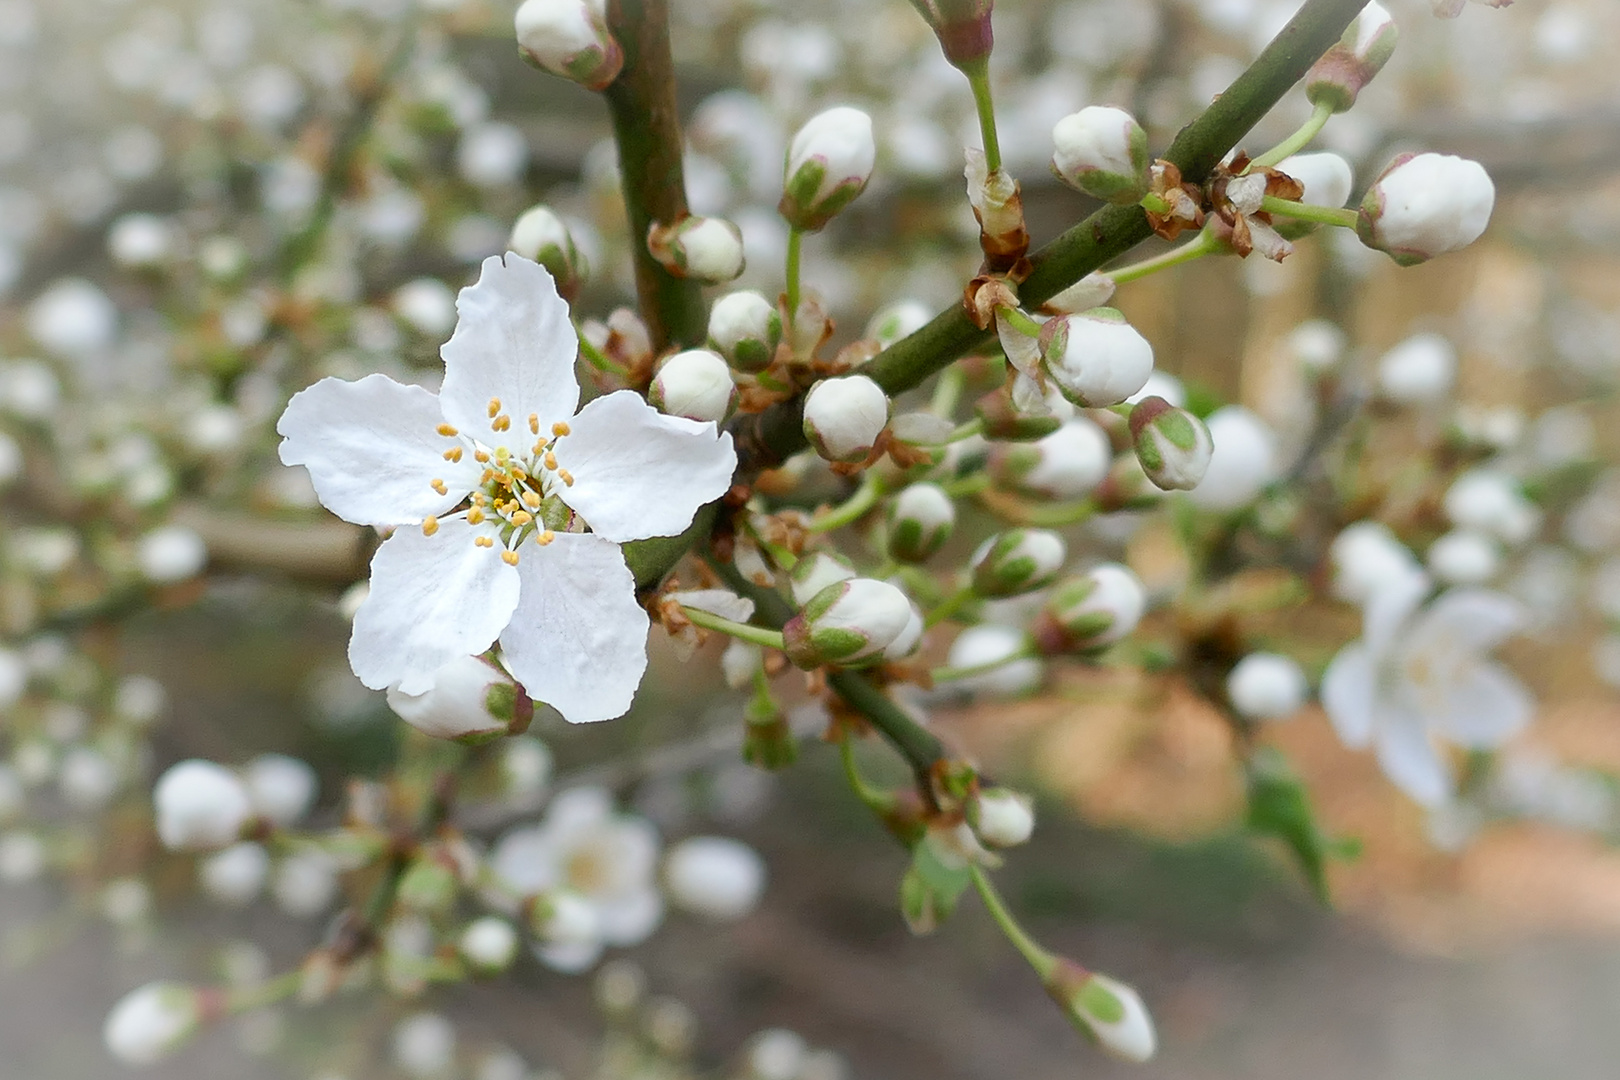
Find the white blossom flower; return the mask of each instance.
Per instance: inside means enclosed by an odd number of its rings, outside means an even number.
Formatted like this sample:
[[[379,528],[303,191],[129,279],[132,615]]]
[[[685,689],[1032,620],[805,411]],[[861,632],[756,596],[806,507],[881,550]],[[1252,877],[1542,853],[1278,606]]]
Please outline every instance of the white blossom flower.
[[[1325,671],[1320,698],[1343,742],[1354,749],[1374,745],[1383,770],[1397,786],[1423,805],[1433,807],[1445,802],[1452,793],[1454,779],[1439,744],[1443,742],[1471,749],[1498,747],[1529,724],[1535,704],[1526,688],[1505,668],[1487,659],[1485,654],[1524,625],[1520,605],[1494,591],[1471,587],[1453,588],[1422,607],[1431,586],[1428,576],[1414,571],[1382,587],[1367,602],[1362,639],[1341,649]]]
[[[685,839],[671,849],[665,863],[664,878],[669,897],[680,908],[716,921],[732,921],[749,914],[757,905],[765,886],[766,870],[763,860],[752,848],[734,839],[714,836],[698,836]]]
[[[435,672],[452,660],[481,653],[499,639],[507,667],[531,695],[577,723],[616,717],[627,711],[646,664],[647,615],[635,601],[634,583],[619,544],[684,530],[699,507],[727,491],[736,460],[731,438],[711,424],[662,415],[631,391],[614,392],[578,408],[575,331],[548,271],[528,259],[510,254],[486,258],[478,282],[459,293],[457,329],[441,351],[447,370],[439,395],[374,374],[354,383],[328,378],[294,396],[278,425],[283,462],[307,466],[321,503],[344,519],[362,525],[398,527],[373,558],[370,592],[355,614],[349,657],[355,673],[367,687],[417,694],[431,688]]]

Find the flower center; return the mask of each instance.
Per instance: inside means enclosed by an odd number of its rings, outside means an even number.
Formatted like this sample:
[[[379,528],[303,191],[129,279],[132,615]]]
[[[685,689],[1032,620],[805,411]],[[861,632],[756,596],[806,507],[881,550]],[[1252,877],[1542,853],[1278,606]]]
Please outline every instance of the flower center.
[[[442,456],[449,462],[459,463],[469,451],[483,469],[477,485],[448,517],[464,517],[471,526],[491,525],[491,531],[474,536],[474,545],[490,548],[500,539],[503,560],[514,567],[519,561],[518,547],[531,536],[543,547],[554,540],[554,529],[566,526],[568,511],[556,494],[557,485],[572,486],[575,478],[559,465],[554,451],[558,440],[571,432],[567,422],[553,423],[546,437],[537,413],[526,418],[529,432],[535,440],[527,452],[514,452],[506,443],[511,440],[512,420],[497,397],[487,405],[493,446],[466,435],[447,422],[437,426],[437,434],[455,442]],[[431,536],[439,530],[440,517],[429,516],[421,523],[424,535]],[[430,481],[435,492],[444,496],[449,490],[441,478]]]

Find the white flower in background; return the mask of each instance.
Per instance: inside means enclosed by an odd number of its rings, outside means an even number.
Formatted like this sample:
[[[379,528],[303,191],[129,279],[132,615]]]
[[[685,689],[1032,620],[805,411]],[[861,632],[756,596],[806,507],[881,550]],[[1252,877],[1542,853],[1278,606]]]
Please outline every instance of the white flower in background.
[[[1485,583],[1496,575],[1502,564],[1502,554],[1496,542],[1491,537],[1472,529],[1459,528],[1452,530],[1438,538],[1430,545],[1425,558],[1428,569],[1442,582],[1453,585],[1476,585]]]
[[[220,765],[198,759],[189,759],[170,767],[158,780],[153,793],[157,831],[164,845],[172,850],[210,850],[235,842],[244,825],[252,818],[253,809],[247,788],[234,773]]]
[[[283,754],[269,753],[255,757],[244,766],[243,775],[254,810],[271,824],[283,827],[292,825],[304,816],[314,803],[319,788],[315,770],[305,761]]]
[[[451,1022],[441,1014],[430,1012],[419,1012],[402,1020],[393,1030],[391,1050],[395,1065],[413,1080],[439,1080],[450,1075],[455,1060],[456,1032]]]
[[[268,879],[271,867],[269,854],[262,845],[251,841],[234,844],[199,862],[197,869],[200,887],[209,897],[227,906],[243,906],[259,895]]]
[[[447,370],[440,395],[375,374],[354,383],[328,378],[294,396],[278,425],[283,462],[305,465],[324,506],[355,524],[398,527],[373,558],[370,593],[356,613],[349,653],[354,673],[369,687],[418,694],[430,688],[439,667],[500,643],[508,669],[534,699],[551,705],[573,723],[606,719],[627,711],[645,667],[647,623],[619,544],[681,532],[699,507],[727,491],[737,461],[730,437],[711,424],[661,415],[633,392],[619,390],[578,408],[575,331],[549,274],[534,262],[512,254],[485,259],[479,281],[459,294],[457,331],[441,350]]]
[[[1455,479],[1443,497],[1443,507],[1449,520],[1458,527],[1472,529],[1513,545],[1522,544],[1531,538],[1540,527],[1542,515],[1540,509],[1524,495],[1520,483],[1509,474],[1489,467],[1479,467],[1465,471]]]
[[[83,278],[68,278],[55,281],[29,305],[26,326],[31,337],[49,351],[71,358],[90,356],[108,348],[113,344],[118,332],[119,310],[103,290]]]
[[[1216,410],[1205,422],[1214,449],[1201,481],[1185,497],[1202,509],[1225,512],[1234,511],[1250,504],[1277,475],[1275,435],[1256,415],[1241,406],[1229,405]]]
[[[1524,616],[1518,604],[1497,592],[1478,588],[1455,588],[1422,605],[1431,588],[1428,576],[1414,572],[1380,588],[1367,603],[1362,638],[1341,650],[1326,669],[1321,688],[1321,700],[1343,742],[1354,749],[1374,745],[1383,770],[1398,787],[1424,806],[1438,806],[1452,795],[1453,777],[1440,745],[1447,743],[1473,750],[1499,747],[1529,724],[1535,706],[1528,690],[1510,673],[1485,655],[1523,626]]]
[[[111,1055],[123,1064],[137,1066],[153,1064],[186,1041],[198,1029],[202,1011],[200,998],[195,988],[175,982],[154,982],[129,992],[116,1003],[106,1019],[103,1030],[104,1043]]]
[[[459,952],[475,967],[487,973],[507,969],[515,959],[519,943],[517,930],[507,920],[493,916],[486,916],[474,920],[464,929],[458,943]]]
[[[508,831],[494,847],[489,864],[498,883],[514,897],[527,898],[555,892],[584,901],[594,919],[595,933],[584,940],[538,946],[537,955],[549,965],[565,971],[582,971],[594,964],[605,946],[630,946],[645,940],[662,920],[663,904],[656,882],[659,841],[653,826],[642,818],[616,812],[610,792],[598,787],[579,787],[558,794],[540,824]]]
[[[1015,698],[1036,691],[1044,679],[1044,666],[1040,659],[1026,655],[1031,644],[1028,635],[1018,628],[992,623],[984,623],[963,629],[951,644],[946,660],[948,666],[959,669],[984,668],[980,673],[950,682],[950,688],[998,698]]]
[[[679,908],[718,921],[731,921],[747,915],[756,907],[765,887],[766,869],[762,858],[749,846],[731,838],[711,836],[699,836],[686,839],[673,846],[665,859],[664,880],[669,899]]]
[[[1364,519],[1347,526],[1330,544],[1329,555],[1333,568],[1333,591],[1339,597],[1354,604],[1365,604],[1380,589],[1393,582],[1398,582],[1418,569],[1418,560],[1385,524]]]
[[[1290,657],[1278,653],[1256,652],[1244,656],[1229,673],[1226,685],[1227,695],[1236,711],[1248,719],[1281,720],[1291,716],[1304,705],[1308,692],[1307,679],[1299,664]]]
[[[1305,372],[1311,375],[1321,375],[1337,368],[1345,355],[1347,342],[1344,331],[1331,321],[1324,319],[1312,319],[1297,325],[1287,338],[1287,350]]]
[[[1450,390],[1454,381],[1458,360],[1456,350],[1447,338],[1437,333],[1420,333],[1404,340],[1393,347],[1380,358],[1377,367],[1378,388],[1382,395],[1395,403],[1414,406],[1433,403],[1444,397]]]
[[[137,544],[135,555],[138,568],[145,579],[155,584],[175,584],[193,578],[206,567],[208,556],[206,544],[196,531],[183,525],[167,525],[155,529],[141,537]]]
[[[993,848],[1006,848],[1026,843],[1031,836],[1035,825],[1033,800],[1030,796],[1006,788],[994,787],[981,792],[969,805],[968,814],[970,822],[982,843]]]

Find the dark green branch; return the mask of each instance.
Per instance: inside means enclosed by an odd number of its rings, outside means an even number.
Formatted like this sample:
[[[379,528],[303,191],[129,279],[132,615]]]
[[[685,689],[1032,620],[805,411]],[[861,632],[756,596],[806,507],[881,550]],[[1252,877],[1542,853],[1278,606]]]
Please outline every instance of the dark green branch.
[[[1183,129],[1163,156],[1177,166],[1188,181],[1202,183],[1218,163],[1337,40],[1364,5],[1366,0],[1309,0],[1251,66],[1198,118]],[[1151,230],[1140,208],[1111,206],[1101,209],[1032,255],[1033,271],[1018,291],[1025,305],[1034,307],[1149,237]],[[892,395],[914,387],[958,358],[993,341],[993,336],[976,328],[961,305],[956,305],[881,353],[863,370]],[[734,429],[743,459],[743,476],[774,465],[806,445],[801,426],[801,404],[788,401],[756,416],[744,418]]]
[[[652,222],[672,224],[688,214],[682,164],[683,149],[669,41],[666,0],[613,0],[608,9],[608,23],[626,57],[620,75],[604,93],[610,110],[629,221],[640,310],[657,351],[672,345],[699,346],[706,335],[706,317],[699,285],[670,275],[650,254],[645,241]]]

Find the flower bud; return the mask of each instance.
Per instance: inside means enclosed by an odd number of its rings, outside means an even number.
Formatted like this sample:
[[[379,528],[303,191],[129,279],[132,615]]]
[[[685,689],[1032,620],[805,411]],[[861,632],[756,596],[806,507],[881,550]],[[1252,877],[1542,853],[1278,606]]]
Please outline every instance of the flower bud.
[[[1156,1051],[1156,1035],[1151,1017],[1136,992],[1131,988],[1109,977],[1087,971],[1071,961],[1060,959],[1046,979],[1046,989],[1080,1031],[1097,1042],[1105,1051],[1118,1058],[1138,1063],[1150,1060]]]
[[[183,525],[165,525],[152,530],[140,538],[135,551],[136,562],[142,576],[151,583],[161,585],[174,584],[188,580],[200,573],[207,566],[208,554],[205,542],[195,530]]]
[[[305,761],[286,755],[270,753],[253,758],[243,769],[243,775],[255,812],[271,824],[283,827],[292,825],[306,814],[316,798],[318,783],[314,769]]]
[[[1147,607],[1145,591],[1136,575],[1122,564],[1103,563],[1077,577],[1065,579],[1053,591],[1031,629],[1040,651],[1048,655],[1092,650],[1114,643],[1135,629]]]
[[[1287,350],[1294,360],[1310,376],[1324,375],[1337,369],[1344,357],[1347,345],[1345,334],[1337,325],[1325,319],[1312,319],[1298,325],[1287,337]]]
[[[938,551],[950,536],[956,520],[955,504],[941,487],[930,483],[917,483],[904,488],[890,503],[888,519],[888,548],[891,556],[903,562],[922,562]]]
[[[1226,682],[1227,696],[1232,706],[1240,715],[1252,720],[1282,720],[1294,714],[1304,705],[1308,691],[1306,676],[1298,663],[1286,655],[1267,652],[1254,652],[1244,657],[1231,669]]]
[[[688,216],[672,227],[654,222],[649,228],[647,242],[649,252],[672,275],[697,281],[703,284],[722,284],[733,280],[741,274],[745,265],[745,253],[741,233],[737,226],[723,218]]]
[[[926,0],[931,16],[930,20],[947,62],[965,71],[987,62],[993,47],[993,35],[991,23],[992,0]]]
[[[398,881],[397,900],[405,909],[438,915],[447,913],[456,900],[457,882],[454,866],[438,856],[435,848],[429,846],[409,867]]]
[[[883,659],[887,661],[900,661],[915,654],[921,645],[926,628],[926,622],[920,609],[914,603],[906,626],[900,633],[883,651]]]
[[[1490,537],[1473,529],[1458,528],[1450,531],[1436,539],[1430,546],[1424,559],[1435,577],[1446,584],[1459,585],[1478,585],[1486,583],[1500,571],[1502,564],[1502,555],[1498,544]]]
[[[828,586],[813,597],[803,610],[783,627],[786,655],[797,666],[808,670],[826,664],[848,665],[877,656],[908,628],[912,612],[910,601],[898,588],[876,579],[855,578]]]
[[[1363,605],[1384,585],[1418,571],[1418,565],[1414,556],[1382,522],[1363,520],[1348,525],[1329,545],[1329,557],[1333,567],[1333,591],[1340,599]]]
[[[1041,529],[1015,529],[994,536],[984,542],[973,556],[970,565],[972,590],[980,597],[991,598],[1011,596],[1041,588],[1052,580],[1061,568],[1067,554],[1065,542],[1056,533]]]
[[[681,841],[670,850],[664,866],[664,882],[671,900],[680,908],[716,921],[730,921],[742,918],[754,910],[764,890],[766,874],[764,861],[753,849],[738,841],[725,837],[697,836]]]
[[[1053,129],[1054,154],[1051,169],[1064,183],[1106,202],[1122,205],[1138,202],[1149,190],[1148,170],[1149,162],[1146,132],[1128,112],[1114,107],[1089,106],[1060,120]]]
[[[982,423],[984,438],[1001,441],[1034,441],[1051,434],[1063,425],[1063,418],[1054,413],[1034,414],[1024,411],[1016,405],[1008,388],[1004,386],[984,395],[976,401],[974,409],[976,418]]]
[[[1203,509],[1224,512],[1234,511],[1252,503],[1276,476],[1276,453],[1273,433],[1256,415],[1241,406],[1225,406],[1211,414],[1205,422],[1213,448],[1203,479],[1187,495],[1193,504]]]
[[[1044,667],[1041,660],[1027,655],[1030,642],[1027,634],[1017,628],[991,623],[982,623],[962,630],[953,641],[948,652],[946,662],[952,668],[984,668],[981,672],[951,681],[953,687],[976,694],[1000,698],[1017,698],[1036,691],[1043,681]],[[1008,659],[1016,654],[1025,654],[1016,659]]]
[[[1535,534],[1541,523],[1541,510],[1525,496],[1517,480],[1505,472],[1487,467],[1478,467],[1466,471],[1455,479],[1443,497],[1443,510],[1454,525],[1492,535],[1509,544],[1522,544]]]
[[[170,767],[158,780],[153,793],[157,831],[163,844],[171,850],[192,851],[217,849],[234,842],[252,816],[252,806],[247,788],[233,772],[217,764],[197,759],[189,759]]]
[[[1029,796],[1006,788],[997,787],[982,791],[968,804],[967,813],[969,822],[983,843],[991,848],[1007,848],[1025,843],[1032,834],[1034,826],[1033,800]]]
[[[701,422],[708,421],[719,423],[729,418],[737,403],[738,391],[726,362],[718,355],[705,349],[695,349],[674,354],[661,365],[649,388],[648,399],[660,412]]]
[[[1399,265],[1415,265],[1435,256],[1460,249],[1475,241],[1487,228],[1494,204],[1494,185],[1483,167],[1475,161],[1448,155],[1427,153],[1399,155],[1384,171],[1362,200],[1357,226],[1358,235],[1366,246],[1388,253]]]
[[[476,657],[469,656],[450,662],[434,672],[432,687],[420,694],[407,694],[392,686],[386,693],[387,704],[401,719],[427,735],[475,744],[506,734],[515,719],[532,717],[533,703],[507,678],[490,664]]]
[[[1147,341],[1113,308],[1097,308],[1083,313],[1053,318],[1043,326],[1041,337],[1042,365],[1066,398],[1083,407],[1101,408],[1121,403],[1144,386],[1153,369],[1153,350]]]
[[[199,884],[206,895],[222,904],[235,907],[247,904],[259,895],[268,879],[270,868],[270,856],[259,843],[243,842],[231,845],[201,861],[198,866]]]
[[[1420,333],[1403,340],[1385,353],[1377,364],[1377,382],[1380,393],[1388,400],[1401,405],[1417,406],[1435,403],[1448,393],[1453,383],[1458,363],[1457,352],[1448,339],[1437,333]]]
[[[890,419],[890,400],[876,382],[862,374],[821,380],[811,388],[805,398],[803,416],[803,431],[819,455],[827,460],[837,462],[860,462],[869,457]]]
[[[783,333],[781,317],[777,307],[756,291],[740,291],[726,295],[715,302],[711,310],[708,325],[708,344],[735,369],[746,372],[758,372],[768,367],[774,358]]]
[[[514,224],[507,242],[507,249],[544,266],[551,274],[561,295],[566,299],[572,298],[583,284],[588,272],[587,263],[563,220],[546,205],[536,205],[523,213]]]
[[[618,76],[624,61],[622,49],[607,28],[602,0],[526,0],[516,12],[514,23],[521,54],[530,62],[547,71],[576,82],[592,90],[604,90]]]
[[[1190,412],[1171,405],[1161,397],[1148,397],[1134,407],[1130,415],[1130,429],[1137,458],[1149,479],[1158,487],[1165,490],[1190,490],[1197,486],[1208,468],[1213,450],[1211,436],[1203,421]]]
[[[778,210],[795,229],[817,232],[863,190],[874,169],[876,150],[871,120],[867,114],[852,107],[836,107],[812,117],[794,136],[786,158],[783,195]]]
[[[1341,39],[1318,60],[1306,75],[1306,95],[1311,104],[1329,106],[1334,113],[1345,112],[1353,106],[1361,89],[1365,87],[1388,61],[1398,43],[1398,30],[1390,13],[1375,0],[1367,5],[1345,31]]]
[[[1097,424],[1085,418],[1075,418],[1064,423],[1054,432],[1031,443],[1002,444],[993,448],[988,469],[997,484],[1023,493],[1058,500],[1078,499],[1089,494],[1107,477],[1114,452],[1107,436]]]
[[[1276,168],[1301,183],[1304,189],[1299,201],[1303,204],[1335,209],[1342,208],[1350,195],[1353,184],[1353,171],[1343,157],[1331,152],[1296,154],[1281,161]],[[1296,240],[1316,230],[1317,223],[1302,219],[1278,215],[1272,220],[1273,227],[1285,240]]]
[[[173,257],[176,246],[176,237],[173,229],[168,222],[158,216],[146,213],[132,213],[123,215],[114,221],[107,235],[108,252],[115,263],[124,268],[134,270],[148,270],[156,268],[167,262]]]
[[[492,915],[475,919],[463,930],[458,943],[459,951],[471,966],[482,972],[493,973],[507,969],[515,960],[519,944],[518,932],[504,919]]]
[[[815,551],[804,554],[795,564],[790,575],[790,587],[795,605],[802,607],[829,585],[856,578],[856,572],[851,564],[838,555],[824,551]]]
[[[199,1028],[203,1012],[201,996],[194,987],[174,982],[153,982],[129,992],[113,1006],[103,1026],[103,1039],[110,1054],[124,1065],[141,1066],[154,1064],[187,1041]]]

